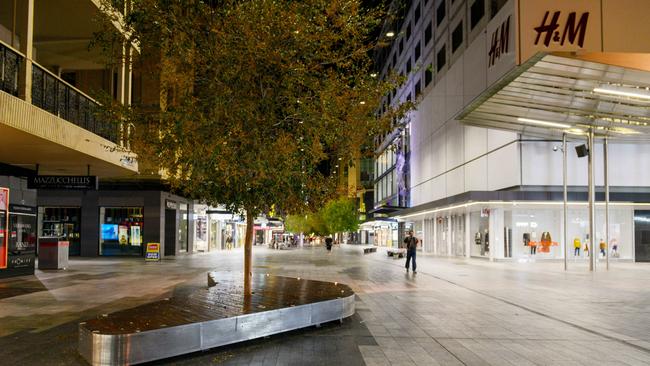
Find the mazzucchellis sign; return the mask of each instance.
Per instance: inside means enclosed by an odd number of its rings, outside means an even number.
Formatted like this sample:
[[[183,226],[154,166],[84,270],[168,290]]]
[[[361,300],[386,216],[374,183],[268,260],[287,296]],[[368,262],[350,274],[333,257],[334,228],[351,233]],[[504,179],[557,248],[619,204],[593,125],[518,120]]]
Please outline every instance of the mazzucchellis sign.
[[[28,189],[50,189],[73,190],[97,190],[98,180],[96,176],[59,176],[39,175],[28,178]]]

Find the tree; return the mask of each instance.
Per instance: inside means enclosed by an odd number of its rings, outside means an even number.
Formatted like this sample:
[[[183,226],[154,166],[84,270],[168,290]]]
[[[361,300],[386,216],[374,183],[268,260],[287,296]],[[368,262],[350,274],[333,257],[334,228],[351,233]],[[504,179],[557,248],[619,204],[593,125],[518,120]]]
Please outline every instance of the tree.
[[[346,197],[342,197],[328,202],[323,209],[321,215],[327,226],[329,234],[333,234],[343,232],[348,232],[357,231],[359,226],[358,212],[354,201]]]
[[[245,293],[250,293],[253,223],[255,217],[273,207],[284,214],[298,213],[319,207],[336,193],[336,182],[329,167],[340,159],[342,163],[351,161],[359,149],[368,149],[373,136],[385,132],[393,119],[402,117],[412,105],[406,104],[389,107],[385,114],[376,115],[383,97],[404,79],[393,75],[382,81],[374,76],[370,52],[377,44],[372,38],[373,31],[380,23],[384,14],[380,8],[364,9],[360,0],[174,0],[131,0],[131,11],[124,18],[110,12],[112,0],[104,0],[106,21],[120,23],[128,42],[140,45],[142,61],[154,58],[160,61],[146,68],[160,80],[160,105],[156,110],[147,106],[111,107],[111,113],[123,123],[135,126],[131,145],[140,158],[163,168],[172,187],[188,196],[212,204],[224,204],[234,212],[244,212],[247,224],[245,244]],[[97,39],[106,43],[120,41],[106,34],[115,27],[105,27]]]

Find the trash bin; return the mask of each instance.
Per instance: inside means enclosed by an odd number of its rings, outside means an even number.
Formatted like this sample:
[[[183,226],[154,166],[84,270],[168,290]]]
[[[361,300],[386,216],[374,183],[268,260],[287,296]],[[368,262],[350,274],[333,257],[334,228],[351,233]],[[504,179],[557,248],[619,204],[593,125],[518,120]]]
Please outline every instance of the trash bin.
[[[69,241],[62,241],[57,238],[40,238],[38,245],[38,269],[64,269],[68,267]]]

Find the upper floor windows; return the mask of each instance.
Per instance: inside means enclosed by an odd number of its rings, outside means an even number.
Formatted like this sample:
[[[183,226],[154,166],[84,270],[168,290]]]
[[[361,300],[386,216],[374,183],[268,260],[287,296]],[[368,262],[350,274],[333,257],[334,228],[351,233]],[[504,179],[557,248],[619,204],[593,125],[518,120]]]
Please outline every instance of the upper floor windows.
[[[418,4],[415,9],[414,12],[414,24],[417,24],[421,16],[421,9],[420,4]]]
[[[445,18],[446,14],[446,1],[443,0],[437,8],[436,11],[436,25],[438,26],[442,23]]]
[[[432,82],[433,72],[433,65],[431,64],[426,68],[425,73],[425,88]]]
[[[417,44],[414,49],[414,62],[418,63],[417,62],[420,57],[421,53],[421,47],[419,42],[417,42]]]
[[[452,34],[452,53],[456,52],[457,49],[462,45],[463,41],[463,23],[464,22],[460,21],[453,31]]]
[[[432,24],[429,22],[425,30],[424,34],[424,38],[425,46],[429,43],[432,37]]]
[[[485,13],[485,0],[475,0],[473,4],[471,5],[470,10],[470,28],[473,29],[475,28],[483,17]]]
[[[508,0],[490,0],[490,19],[494,18],[500,9],[506,4]]]
[[[437,63],[437,67],[436,69],[438,72],[441,71],[446,64],[446,45],[444,44],[438,52],[436,58]]]
[[[407,41],[409,40],[412,32],[411,24],[410,23],[407,25],[406,32],[406,37]]]

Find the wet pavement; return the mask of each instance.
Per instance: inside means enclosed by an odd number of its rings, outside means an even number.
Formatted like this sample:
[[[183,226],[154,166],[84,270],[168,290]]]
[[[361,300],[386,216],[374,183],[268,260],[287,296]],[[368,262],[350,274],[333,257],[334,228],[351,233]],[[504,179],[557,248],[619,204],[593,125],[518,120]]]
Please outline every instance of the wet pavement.
[[[492,263],[480,260],[451,259],[418,255],[418,274],[405,273],[403,260],[389,258],[382,252],[363,255],[360,247],[340,246],[329,253],[322,247],[283,251],[254,247],[254,271],[348,284],[357,294],[357,314],[342,324],[331,323],[318,328],[310,328],[158,362],[158,364],[199,365],[506,365],[650,365],[650,264],[613,263],[610,272],[589,273],[584,264],[571,264],[570,271],[564,273],[561,263]],[[76,352],[78,322],[103,314],[127,309],[205,288],[207,270],[241,271],[243,253],[236,250],[186,256],[160,263],[145,263],[140,259],[75,259],[67,271],[37,271],[36,277],[0,280],[0,363],[11,365],[82,365],[86,363]]]

